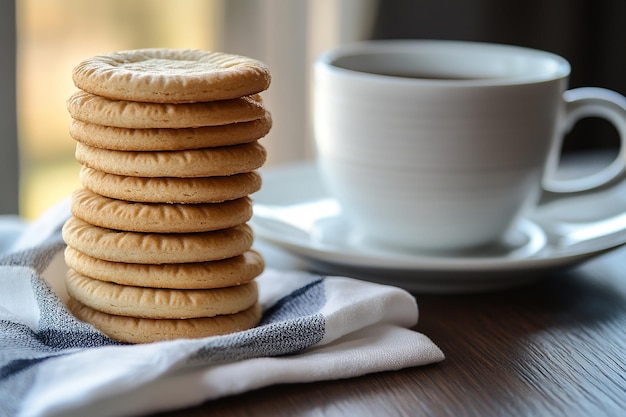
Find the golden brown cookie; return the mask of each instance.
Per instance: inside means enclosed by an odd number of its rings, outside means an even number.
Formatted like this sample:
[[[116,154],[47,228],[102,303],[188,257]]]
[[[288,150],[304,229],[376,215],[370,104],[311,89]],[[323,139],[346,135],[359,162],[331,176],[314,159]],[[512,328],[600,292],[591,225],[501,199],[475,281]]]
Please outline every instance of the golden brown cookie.
[[[266,112],[261,99],[258,95],[248,96],[227,100],[208,102],[177,104],[149,103],[128,101],[118,101],[87,93],[83,91],[79,91],[70,96],[67,102],[67,107],[72,118],[85,122],[102,125],[124,128],[191,128],[209,126],[215,126],[254,120],[264,117]]]
[[[133,343],[146,343],[184,338],[198,338],[228,334],[253,328],[259,323],[262,313],[261,306],[257,303],[248,309],[238,313],[205,318],[179,319],[156,319],[136,318],[109,314],[97,311],[81,304],[72,298],[70,298],[67,305],[71,313],[80,320],[89,323],[113,339],[124,342]]]
[[[260,189],[262,184],[261,176],[256,172],[250,172],[228,176],[193,178],[157,178],[123,176],[107,173],[82,166],[80,173],[80,178],[83,185],[98,194],[112,198],[140,202],[165,203],[208,203],[225,201],[240,198],[252,194]]]
[[[252,201],[248,197],[217,203],[193,204],[138,203],[104,197],[85,188],[81,188],[74,191],[71,198],[71,211],[74,216],[88,223],[105,228],[127,231],[161,233],[178,233],[201,232],[223,229],[231,227],[247,222],[252,217]]]
[[[208,317],[227,314],[233,314],[247,309],[258,301],[258,288],[254,280],[242,285],[213,289],[160,289],[122,285],[93,279],[70,269],[67,274],[65,282],[68,294],[82,304],[99,311],[111,314],[134,317],[161,319],[174,319]]]
[[[82,274],[98,280],[140,287],[187,289],[200,289],[219,288],[243,284],[250,281],[260,275],[264,269],[264,260],[258,252],[252,249],[245,252],[241,255],[221,260],[196,263],[172,264],[135,264],[105,261],[88,256],[68,246],[65,251],[65,261],[68,267]]]
[[[163,128],[139,129],[119,128],[83,122],[75,119],[71,119],[69,131],[72,138],[87,145],[98,148],[128,151],[162,151],[185,150],[234,145],[251,142],[262,138],[270,131],[272,123],[271,115],[267,111],[264,117],[252,121],[228,124],[224,125],[193,128],[167,129]]]
[[[187,178],[221,176],[226,176],[254,171],[262,166],[266,159],[266,150],[257,140],[250,143],[230,146],[192,150],[143,152],[133,151],[118,151],[95,148],[79,142],[76,145],[75,157],[83,165],[100,171],[118,175],[145,177],[168,177]]]
[[[269,70],[262,62],[247,57],[230,54],[197,50],[180,50],[155,48],[124,51],[89,58],[77,65],[73,70],[72,76],[76,87],[91,93],[119,100],[172,103],[223,100],[258,93],[268,88],[271,81]]]
[[[121,262],[147,264],[202,262],[225,259],[240,255],[249,250],[253,242],[253,231],[247,224],[210,232],[177,234],[165,233],[149,233],[125,232],[98,227],[85,222],[75,217],[72,217],[66,221],[62,230],[63,238],[68,245],[85,254],[95,258],[115,262]]]

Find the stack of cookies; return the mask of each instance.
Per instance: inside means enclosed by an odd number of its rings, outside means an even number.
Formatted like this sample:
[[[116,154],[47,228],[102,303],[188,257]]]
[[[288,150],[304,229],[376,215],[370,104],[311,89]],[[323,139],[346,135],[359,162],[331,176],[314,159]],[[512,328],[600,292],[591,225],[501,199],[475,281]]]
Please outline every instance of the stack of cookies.
[[[71,203],[72,216],[64,225],[63,236],[67,246],[65,257],[69,270],[65,283],[71,299],[67,305],[76,317],[90,323],[114,339],[132,343],[211,336],[255,327],[261,315],[255,278],[264,270],[263,258],[252,248],[253,234],[247,223],[253,214],[250,196],[261,187],[261,179],[256,171],[266,160],[266,151],[258,142],[271,129],[271,118],[258,94],[269,86],[270,74],[265,65],[250,58],[221,53],[192,50],[144,49],[93,57],[79,64],[73,71],[74,83],[80,90],[68,99],[68,109],[71,116],[70,134],[77,141],[76,158],[82,165],[80,177],[83,187],[74,192]]]

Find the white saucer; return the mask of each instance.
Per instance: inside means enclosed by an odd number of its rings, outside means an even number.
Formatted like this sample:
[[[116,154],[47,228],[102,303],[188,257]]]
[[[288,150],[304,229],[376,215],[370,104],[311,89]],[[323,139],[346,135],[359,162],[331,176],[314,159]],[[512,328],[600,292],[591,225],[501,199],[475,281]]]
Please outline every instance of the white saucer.
[[[326,192],[314,164],[307,163],[263,171],[263,189],[254,194],[255,213],[251,223],[258,238],[284,249],[307,260],[311,269],[324,273],[345,275],[398,286],[417,292],[458,292],[481,291],[515,286],[544,277],[545,271],[575,266],[586,260],[626,243],[626,187],[597,194],[593,200],[588,196],[572,197],[551,203],[538,209],[529,217],[521,220],[517,228],[505,242],[492,248],[456,256],[400,251],[366,242],[354,234],[343,219],[339,205]]]

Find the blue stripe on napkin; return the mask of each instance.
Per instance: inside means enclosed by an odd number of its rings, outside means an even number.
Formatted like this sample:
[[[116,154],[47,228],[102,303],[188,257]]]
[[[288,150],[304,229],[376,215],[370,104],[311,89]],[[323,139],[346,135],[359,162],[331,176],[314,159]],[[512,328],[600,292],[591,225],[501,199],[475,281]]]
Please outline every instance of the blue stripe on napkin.
[[[0,320],[0,415],[9,416],[14,414],[20,398],[25,396],[35,375],[37,366],[45,366],[46,359],[75,352],[79,349],[96,348],[104,346],[122,344],[109,338],[89,325],[75,319],[40,275],[58,252],[63,250],[65,246],[59,234],[54,234],[38,247],[0,257],[0,265],[32,268],[31,285],[40,310],[39,331],[34,331],[25,325],[7,320]],[[193,355],[189,356],[184,366],[210,365],[264,356],[274,356],[294,353],[316,344],[325,336],[325,318],[318,312],[326,302],[323,283],[324,279],[318,278],[287,295],[265,311],[259,326],[250,330],[218,337],[206,338],[206,343]]]
[[[265,311],[261,322],[259,326],[250,330],[222,337],[207,339],[206,345],[201,349],[189,360],[194,363],[201,362],[206,363],[229,362],[263,356],[274,356],[298,352],[319,342],[323,338],[325,331],[325,318],[317,312],[325,303],[323,279],[317,279],[311,283],[290,293],[273,306]]]

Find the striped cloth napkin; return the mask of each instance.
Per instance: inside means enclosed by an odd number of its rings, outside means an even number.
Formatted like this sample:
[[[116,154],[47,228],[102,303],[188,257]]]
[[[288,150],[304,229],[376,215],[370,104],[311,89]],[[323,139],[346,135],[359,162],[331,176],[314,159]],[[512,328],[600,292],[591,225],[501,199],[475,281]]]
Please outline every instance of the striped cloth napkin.
[[[59,230],[69,215],[69,203],[65,201],[51,209],[34,222],[28,224],[15,217],[0,218],[0,416],[18,416],[135,416],[193,406],[209,400],[276,384],[337,379],[434,363],[444,359],[442,352],[428,337],[409,329],[417,323],[418,311],[414,298],[402,289],[341,277],[320,276],[298,271],[267,270],[257,279],[263,310],[262,322],[254,329],[224,336],[136,345],[124,344],[112,340],[91,326],[74,318],[65,307],[63,243]]]

